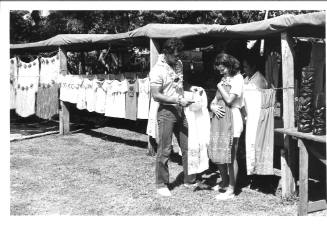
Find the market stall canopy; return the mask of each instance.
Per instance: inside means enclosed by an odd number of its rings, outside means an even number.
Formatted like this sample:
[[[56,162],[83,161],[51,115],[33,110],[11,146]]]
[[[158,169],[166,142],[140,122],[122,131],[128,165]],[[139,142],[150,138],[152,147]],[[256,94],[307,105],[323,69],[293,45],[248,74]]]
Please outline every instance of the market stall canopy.
[[[257,39],[274,34],[278,34],[286,30],[291,32],[296,36],[305,36],[314,33],[320,36],[324,37],[325,21],[325,12],[316,12],[318,13],[313,13],[298,15],[284,15],[266,20],[234,25],[224,25],[192,24],[149,24],[130,32],[129,33],[131,37],[136,37],[143,36],[152,38],[189,37],[204,35],[214,37],[242,38],[253,39]],[[303,30],[303,28],[307,28],[309,30]]]
[[[108,42],[116,44],[123,44],[126,38],[128,38],[128,33],[121,33],[117,34],[60,34],[46,40],[31,43],[19,44],[11,44],[9,48],[13,51],[26,50],[33,51],[50,51],[56,49],[59,47],[67,48],[70,50],[78,50],[80,51],[85,49],[88,50],[91,48],[96,49],[108,48]]]
[[[205,46],[213,42],[218,39],[234,38],[241,39],[258,39],[278,35],[282,32],[287,31],[293,36],[304,37],[312,37],[325,38],[325,26],[326,16],[324,11],[319,12],[297,15],[285,15],[261,21],[234,25],[200,24],[149,24],[143,27],[138,28],[132,31],[118,34],[61,34],[46,40],[38,42],[23,44],[13,44],[9,47],[12,51],[27,50],[50,50],[59,47],[65,47],[70,50],[85,50],[106,48],[108,44],[120,46],[132,41],[136,45],[148,45],[148,38],[163,39],[173,37],[178,37],[183,39],[187,47]]]

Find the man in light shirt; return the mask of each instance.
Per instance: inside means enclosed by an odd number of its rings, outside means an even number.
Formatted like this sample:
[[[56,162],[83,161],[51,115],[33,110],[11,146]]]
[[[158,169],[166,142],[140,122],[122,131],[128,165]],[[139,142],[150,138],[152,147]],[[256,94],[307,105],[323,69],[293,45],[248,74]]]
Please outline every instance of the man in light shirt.
[[[160,103],[157,116],[158,124],[158,145],[156,161],[156,170],[155,168],[156,177],[157,193],[161,196],[171,196],[171,193],[168,187],[169,185],[169,175],[168,162],[171,151],[172,137],[173,132],[175,133],[182,151],[182,155],[184,178],[184,187],[191,187],[195,185],[195,175],[188,175],[188,162],[187,158],[188,146],[188,124],[184,113],[183,108],[188,106],[195,101],[184,98],[183,83],[183,66],[181,61],[178,57],[183,48],[183,44],[181,40],[176,38],[166,40],[163,46],[163,54],[160,54],[157,62],[150,72],[150,81],[151,93],[154,100]]]

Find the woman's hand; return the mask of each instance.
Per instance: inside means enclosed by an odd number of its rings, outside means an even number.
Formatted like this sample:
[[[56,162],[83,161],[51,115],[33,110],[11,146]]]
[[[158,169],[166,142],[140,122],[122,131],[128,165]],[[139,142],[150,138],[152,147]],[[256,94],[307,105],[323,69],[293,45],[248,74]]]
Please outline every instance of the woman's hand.
[[[217,85],[218,90],[221,91],[222,88],[223,90],[223,81],[220,81]]]
[[[223,118],[225,114],[225,111],[222,106],[217,105],[213,104],[210,106],[211,111],[219,118]]]

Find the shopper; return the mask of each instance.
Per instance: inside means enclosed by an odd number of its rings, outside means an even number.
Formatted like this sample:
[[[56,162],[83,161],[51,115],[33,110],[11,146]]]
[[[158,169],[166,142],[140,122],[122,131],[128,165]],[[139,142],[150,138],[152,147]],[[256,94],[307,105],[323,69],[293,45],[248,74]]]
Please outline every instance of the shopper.
[[[214,64],[214,68],[222,75],[222,79],[217,85],[217,91],[216,96],[211,103],[210,108],[218,119],[224,120],[224,123],[211,124],[218,127],[212,127],[211,132],[211,144],[209,156],[213,156],[216,155],[216,161],[214,161],[218,166],[219,171],[221,175],[222,180],[220,184],[220,188],[219,193],[216,197],[217,200],[223,200],[233,198],[235,195],[235,188],[238,171],[238,167],[236,155],[238,146],[238,142],[240,135],[243,130],[243,123],[240,110],[243,100],[243,89],[244,81],[242,76],[239,72],[240,68],[240,64],[238,60],[229,54],[221,53],[216,56]],[[216,146],[216,149],[211,147],[217,142],[225,146]]]
[[[165,41],[163,45],[163,54],[159,55],[157,62],[150,72],[150,86],[153,99],[159,103],[157,118],[158,124],[158,146],[156,160],[156,166],[155,170],[157,190],[158,195],[163,196],[171,196],[171,193],[168,187],[169,185],[169,175],[168,162],[171,151],[172,137],[173,132],[175,133],[182,151],[182,155],[184,178],[184,186],[189,187],[195,185],[195,175],[188,175],[188,162],[187,158],[188,146],[188,126],[183,108],[188,106],[194,102],[183,97],[184,93],[183,88],[183,68],[182,63],[178,57],[183,47],[183,44],[181,40],[177,38],[172,38]]]

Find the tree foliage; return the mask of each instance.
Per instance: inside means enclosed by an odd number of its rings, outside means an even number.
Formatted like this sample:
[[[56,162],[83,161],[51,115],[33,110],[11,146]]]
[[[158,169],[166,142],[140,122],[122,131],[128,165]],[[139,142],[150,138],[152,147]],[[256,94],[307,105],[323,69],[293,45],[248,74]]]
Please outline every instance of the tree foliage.
[[[177,23],[182,24],[186,23],[195,24],[213,24],[230,25],[255,21],[263,20],[265,16],[265,11],[251,11],[247,10],[243,11],[50,11],[49,15],[43,17],[40,11],[35,10],[31,12],[25,11],[11,11],[10,16],[10,43],[21,43],[38,41],[50,38],[58,34],[74,33],[79,34],[107,34],[124,32],[132,30],[150,23]],[[311,11],[269,11],[268,18],[275,17],[287,13],[296,14],[307,13]]]

